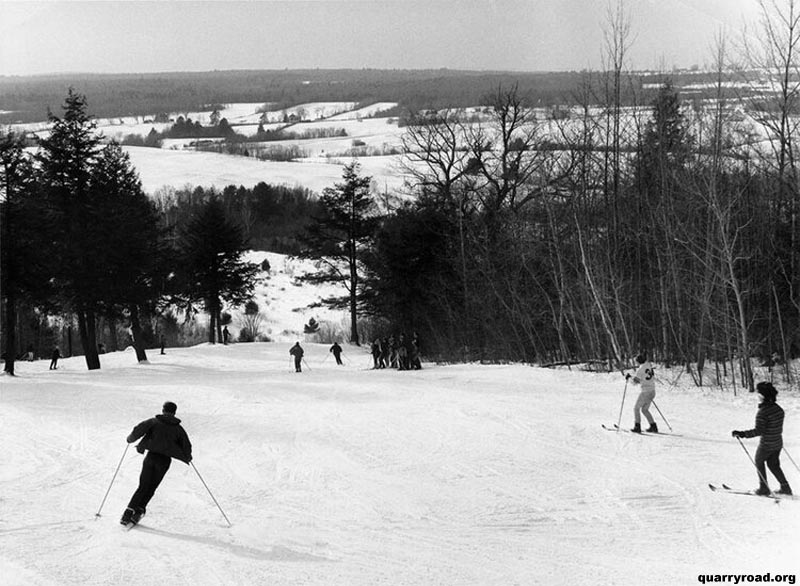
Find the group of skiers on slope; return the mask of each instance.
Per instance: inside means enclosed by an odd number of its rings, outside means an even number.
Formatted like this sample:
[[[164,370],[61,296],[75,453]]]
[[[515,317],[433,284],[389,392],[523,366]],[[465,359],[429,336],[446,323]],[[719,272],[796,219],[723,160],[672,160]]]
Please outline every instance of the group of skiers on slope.
[[[168,401],[163,404],[161,414],[141,422],[135,426],[126,439],[129,444],[141,439],[136,449],[140,453],[148,452],[143,462],[138,486],[124,512],[120,521],[123,525],[136,524],[145,515],[147,506],[170,466],[173,457],[187,464],[192,462],[192,446],[188,436],[176,415],[177,407],[175,403]],[[766,468],[770,470],[780,485],[777,494],[792,495],[792,490],[780,466],[780,454],[783,447],[782,435],[784,416],[784,410],[776,403],[777,391],[770,382],[759,382],[757,388],[760,404],[756,415],[754,428],[742,431],[734,430],[732,436],[738,438],[761,437],[755,458],[759,484],[756,494],[763,495],[772,494],[767,481]],[[657,433],[658,428],[648,409],[655,397],[654,368],[643,354],[636,357],[639,365],[635,375],[627,374],[625,378],[642,387],[634,407],[634,427],[631,431],[641,433],[641,415],[644,415],[649,425],[647,431]],[[298,341],[289,352],[295,359],[296,370],[300,373],[300,365],[304,352]],[[337,342],[330,349],[339,363],[341,347]]]
[[[394,368],[401,370],[421,370],[421,350],[418,333],[414,332],[413,336],[409,339],[402,332],[397,339],[394,335],[382,338],[376,338],[371,345],[371,352],[374,364],[373,369]]]
[[[755,465],[758,474],[759,486],[754,493],[765,496],[772,494],[767,481],[766,468],[768,467],[780,485],[777,494],[792,495],[792,490],[780,466],[780,454],[783,448],[782,436],[784,417],[784,410],[776,403],[777,392],[772,383],[764,381],[757,384],[756,388],[760,402],[755,421],[755,427],[745,431],[735,430],[730,434],[736,438],[761,437],[755,456]],[[631,431],[637,433],[642,433],[640,416],[644,415],[649,425],[647,432],[658,433],[658,427],[649,410],[656,393],[653,367],[645,355],[640,354],[637,358],[638,367],[634,375],[626,374],[626,379],[641,387],[640,393],[634,405],[634,426]]]
[[[420,346],[418,335],[416,331],[411,339],[406,339],[405,334],[400,334],[397,340],[393,335],[383,339],[377,338],[371,344],[371,352],[374,364],[373,369],[394,368],[401,370],[421,370]],[[295,372],[302,372],[302,366],[304,351],[299,341],[289,349],[289,353],[294,359]],[[342,358],[343,349],[337,341],[328,349],[334,356],[337,365],[343,365]]]

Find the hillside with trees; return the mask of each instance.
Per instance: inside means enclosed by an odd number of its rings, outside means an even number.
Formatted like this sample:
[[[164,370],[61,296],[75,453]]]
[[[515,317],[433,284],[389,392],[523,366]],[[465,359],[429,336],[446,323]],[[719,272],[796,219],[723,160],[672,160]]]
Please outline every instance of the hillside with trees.
[[[474,72],[443,69],[435,70],[364,70],[219,71],[195,73],[122,74],[79,74],[25,77],[0,77],[0,125],[41,121],[43,112],[58,110],[68,86],[89,97],[92,113],[99,118],[130,116],[155,116],[172,112],[210,111],[226,103],[250,102],[267,104],[275,110],[301,103],[337,101],[355,101],[363,105],[386,101],[399,102],[397,110],[386,114],[397,116],[422,109],[458,108],[490,105],[486,98],[498,88],[515,86],[533,106],[548,106],[569,102],[582,81],[593,72]],[[673,82],[678,86],[695,85],[694,94],[698,99],[709,96],[703,85],[713,80],[713,74],[699,70],[672,73]],[[626,81],[639,93],[662,80],[661,72],[640,72],[631,75]]]
[[[612,19],[606,51],[610,70],[598,73],[516,76],[510,84],[491,74],[349,72],[363,86],[374,81],[375,99],[392,83],[408,83],[390,99],[421,99],[419,88],[438,79],[443,87],[490,88],[477,99],[468,93],[437,110],[423,108],[407,113],[401,158],[408,178],[406,199],[378,198],[356,166],[347,166],[344,178],[317,197],[306,190],[273,186],[167,189],[145,202],[128,161],[113,143],[103,149],[92,134],[84,96],[70,90],[62,119],[51,114],[52,132],[32,161],[17,136],[2,134],[4,333],[6,357],[20,353],[22,324],[58,316],[78,328],[89,368],[95,368],[97,319],[176,323],[178,314],[191,320],[198,307],[210,314],[209,340],[217,340],[224,306],[246,306],[254,273],[241,258],[247,246],[314,257],[324,269],[309,278],[342,283],[342,295],[325,300],[332,307],[349,307],[352,319],[349,339],[356,343],[370,335],[418,332],[428,358],[550,364],[598,363],[615,370],[640,351],[665,364],[681,364],[697,384],[730,379],[752,391],[754,362],[779,366],[787,384],[799,384],[788,364],[800,355],[800,177],[797,160],[797,56],[784,48],[786,15],[767,13],[768,31],[751,55],[752,90],[742,92],[742,70],[729,68],[723,39],[718,42],[714,73],[704,73],[703,99],[681,89],[685,83],[665,74],[645,89],[642,76],[624,71],[628,27]],[[271,78],[285,83],[281,100],[354,98],[347,84],[332,83],[344,72],[319,72],[312,84],[299,83],[312,72],[284,72]],[[564,115],[541,117],[538,98],[552,87],[545,84],[532,91],[533,80],[556,80]],[[458,107],[465,100],[484,106],[484,116],[473,120]],[[227,79],[242,72],[211,75],[209,85]],[[147,237],[125,240],[119,227]],[[203,102],[222,98],[197,92]],[[448,100],[444,89],[430,101]]]

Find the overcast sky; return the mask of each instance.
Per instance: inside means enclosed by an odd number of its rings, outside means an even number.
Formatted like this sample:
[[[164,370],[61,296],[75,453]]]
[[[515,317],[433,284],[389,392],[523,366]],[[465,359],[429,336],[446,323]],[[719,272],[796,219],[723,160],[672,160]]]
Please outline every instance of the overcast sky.
[[[525,71],[596,69],[601,67],[608,0],[280,0],[203,2],[191,1],[93,1],[19,2],[0,0],[0,76],[69,72],[134,72],[306,68],[436,68]],[[709,61],[710,47],[716,32],[726,27],[731,35],[740,34],[744,22],[755,20],[757,0],[625,0],[631,26],[630,67],[636,69],[699,65]]]

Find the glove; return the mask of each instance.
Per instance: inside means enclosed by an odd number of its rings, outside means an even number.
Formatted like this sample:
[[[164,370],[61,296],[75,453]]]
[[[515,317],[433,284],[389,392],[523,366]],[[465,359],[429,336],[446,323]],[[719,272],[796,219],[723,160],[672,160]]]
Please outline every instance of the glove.
[[[138,444],[140,445],[137,445],[136,449],[138,453],[143,454],[145,453],[145,448],[142,444]]]
[[[732,437],[736,438],[740,438],[744,435],[742,431],[739,431],[735,430],[731,432]]]
[[[628,380],[633,376],[629,373],[626,373],[625,378],[627,380]]]

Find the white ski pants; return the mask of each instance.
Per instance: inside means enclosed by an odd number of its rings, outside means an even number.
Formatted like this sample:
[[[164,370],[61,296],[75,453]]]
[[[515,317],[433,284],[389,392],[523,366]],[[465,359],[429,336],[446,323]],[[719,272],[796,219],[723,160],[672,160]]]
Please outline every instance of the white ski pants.
[[[655,390],[642,390],[639,395],[634,406],[634,416],[636,425],[641,423],[641,414],[643,413],[649,424],[653,424],[654,420],[649,411],[649,408],[655,397]]]

